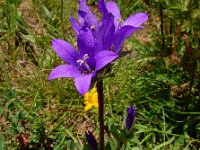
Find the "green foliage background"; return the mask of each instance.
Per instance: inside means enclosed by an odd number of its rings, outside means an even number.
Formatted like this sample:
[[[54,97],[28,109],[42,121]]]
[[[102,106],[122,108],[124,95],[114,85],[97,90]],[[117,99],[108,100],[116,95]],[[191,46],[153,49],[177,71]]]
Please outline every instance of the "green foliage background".
[[[113,67],[114,77],[104,79],[105,101],[105,122],[108,129],[113,134],[105,133],[107,146],[112,149],[116,149],[119,136],[117,128],[124,128],[126,106],[133,105],[137,107],[137,116],[134,128],[134,137],[120,148],[123,149],[172,149],[176,150],[181,149],[200,149],[200,99],[200,69],[199,65],[200,53],[200,2],[195,0],[136,0],[132,1],[128,0],[116,0],[119,6],[124,19],[134,13],[143,11],[149,13],[149,20],[144,26],[146,28],[138,32],[128,39],[124,46],[123,51],[131,51],[130,54],[116,61]],[[0,149],[22,149],[26,147],[34,149],[51,149],[53,144],[54,149],[88,149],[84,145],[85,141],[84,132],[89,129],[95,132],[98,140],[98,115],[96,110],[85,112],[83,108],[83,98],[76,92],[72,79],[61,79],[48,82],[47,80],[50,70],[56,66],[62,63],[53,51],[51,47],[51,40],[54,38],[61,38],[76,45],[73,31],[68,20],[70,15],[77,16],[78,1],[65,0],[1,0],[0,5],[0,121]],[[95,13],[97,10],[97,0],[89,0],[88,2]]]

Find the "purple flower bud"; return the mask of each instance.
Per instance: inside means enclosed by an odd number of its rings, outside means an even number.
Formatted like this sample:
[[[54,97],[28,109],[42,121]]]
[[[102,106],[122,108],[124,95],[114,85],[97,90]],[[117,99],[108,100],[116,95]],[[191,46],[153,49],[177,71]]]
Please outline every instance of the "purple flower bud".
[[[127,132],[128,131],[130,130],[135,119],[135,113],[136,111],[134,106],[131,106],[127,108],[126,124],[125,129],[126,127]]]
[[[90,131],[86,131],[85,134],[87,140],[90,147],[90,150],[98,150],[98,148],[96,140],[92,133]]]

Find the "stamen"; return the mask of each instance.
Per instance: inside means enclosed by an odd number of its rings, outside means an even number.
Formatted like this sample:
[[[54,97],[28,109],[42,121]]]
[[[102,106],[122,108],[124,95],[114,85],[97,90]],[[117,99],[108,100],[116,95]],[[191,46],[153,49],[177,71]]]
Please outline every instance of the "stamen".
[[[89,65],[85,62],[84,63],[85,68],[86,67],[89,72],[93,71],[92,70]]]
[[[80,67],[84,62],[84,60],[77,60],[77,63],[80,63]]]
[[[86,69],[90,72],[92,71],[92,70],[86,61],[88,58],[89,60],[89,55],[87,54],[86,53],[83,57],[83,59],[76,60],[78,61],[76,62],[80,64],[80,66],[84,65]],[[82,70],[81,68],[82,72],[86,73],[85,72],[84,70],[83,72],[83,68]]]
[[[85,61],[85,60],[89,59],[88,53],[87,55],[86,53],[83,57],[83,59],[82,59],[77,60],[77,63],[80,63],[81,66]]]
[[[114,44],[112,44],[110,48],[110,51],[112,51],[114,47]]]
[[[120,18],[119,19],[118,17],[117,22],[119,22],[119,26],[120,28],[123,24],[124,22],[125,21]]]
[[[90,28],[93,32],[96,28],[96,26],[95,25],[91,25]]]
[[[87,55],[86,53],[83,57],[84,62],[86,59],[89,59],[88,53]]]

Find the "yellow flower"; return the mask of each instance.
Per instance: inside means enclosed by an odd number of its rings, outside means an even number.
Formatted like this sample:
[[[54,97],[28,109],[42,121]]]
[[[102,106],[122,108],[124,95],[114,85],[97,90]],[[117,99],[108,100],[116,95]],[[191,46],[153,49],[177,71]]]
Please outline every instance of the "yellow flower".
[[[93,107],[98,108],[98,95],[96,87],[93,88],[87,92],[84,96],[84,101],[85,99],[84,105],[85,103],[85,108],[83,108],[87,111]]]

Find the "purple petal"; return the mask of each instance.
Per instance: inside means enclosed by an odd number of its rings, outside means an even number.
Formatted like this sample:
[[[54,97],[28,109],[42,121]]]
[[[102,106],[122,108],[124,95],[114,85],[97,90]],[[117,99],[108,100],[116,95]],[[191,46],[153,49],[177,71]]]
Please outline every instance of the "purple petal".
[[[108,11],[106,7],[105,0],[99,0],[98,4],[98,8],[100,12],[104,15],[108,13]]]
[[[78,13],[80,17],[79,18],[80,22],[81,20],[81,24],[83,20],[80,18],[83,18],[87,26],[97,25],[97,21],[98,23],[96,15],[91,12],[90,9],[86,4],[86,0],[79,0],[79,7],[80,5]],[[85,13],[84,15],[82,14]]]
[[[115,18],[114,19],[115,29],[117,30],[119,28],[121,19],[121,14],[119,9],[116,3],[112,1],[109,1],[106,5],[108,12],[112,13],[113,14]]]
[[[94,74],[90,73],[92,74],[83,75],[76,77],[75,76],[75,80],[74,78],[76,88],[81,95],[83,95],[89,90],[91,82],[92,76]]]
[[[103,41],[104,45],[103,50],[106,50],[110,48],[113,41],[113,39],[115,32],[115,27],[113,22],[114,20],[114,18],[112,14],[107,14],[109,15],[106,15],[104,22],[103,20],[103,24],[102,26],[103,30],[101,31],[103,35]]]
[[[74,47],[67,42],[63,40],[59,39],[53,39],[52,42],[52,46],[54,50],[61,59],[66,62],[70,64],[75,64],[78,56],[78,52],[76,51]]]
[[[81,10],[78,10],[79,20],[81,22],[82,26],[84,25],[89,27],[94,26],[96,26],[98,22],[96,15],[95,15],[91,13],[87,13]]]
[[[78,10],[78,13],[79,23],[81,27],[84,26],[85,22],[86,23],[84,19],[86,15],[86,12],[82,11],[83,10]]]
[[[93,26],[97,26],[98,22],[96,15],[92,14],[88,14],[90,15],[87,15],[87,20],[88,24],[90,27]]]
[[[96,51],[101,51],[107,49],[109,49],[111,46],[113,42],[113,38],[115,33],[115,27],[113,22],[114,20],[114,16],[110,13],[106,15],[105,14],[105,18],[104,16],[102,20],[102,25],[99,30],[97,34],[96,41],[96,47],[95,45]]]
[[[70,21],[72,25],[73,30],[75,31],[78,36],[79,30],[79,25],[75,18],[74,19],[71,15],[70,17]]]
[[[139,13],[132,15],[126,19],[123,25],[123,26],[128,25],[136,27],[138,27],[142,24],[148,20],[148,15],[145,13]]]
[[[90,13],[90,10],[86,3],[86,0],[79,0],[79,10],[81,10],[87,13]]]
[[[116,3],[112,1],[109,1],[106,5],[108,12],[112,13],[116,19],[117,19],[121,18],[121,14],[119,9]]]
[[[119,52],[121,49],[123,44],[126,39],[127,38],[134,32],[139,29],[141,28],[130,26],[122,26],[117,32],[115,36],[114,43],[113,42],[114,47],[113,47],[112,51],[116,53],[120,53]]]
[[[101,69],[111,62],[111,61],[115,60],[118,56],[119,55],[115,53],[107,50],[103,50],[105,51],[99,51],[101,52],[97,53],[95,57],[96,63],[95,71],[97,71]]]
[[[88,54],[91,57],[93,57],[94,49],[94,39],[92,31],[87,28],[84,30],[80,30],[79,35],[77,40],[77,44],[80,52],[80,55]]]
[[[79,76],[81,75],[80,71],[75,67],[70,65],[61,65],[59,66],[58,66],[52,70],[48,78],[48,80],[51,80],[57,78],[67,78]]]

